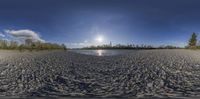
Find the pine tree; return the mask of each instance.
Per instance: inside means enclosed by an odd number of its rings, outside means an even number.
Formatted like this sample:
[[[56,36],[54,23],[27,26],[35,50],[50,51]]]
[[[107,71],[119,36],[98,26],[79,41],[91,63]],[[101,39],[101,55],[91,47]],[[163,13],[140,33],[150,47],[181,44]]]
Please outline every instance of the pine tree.
[[[196,47],[197,40],[197,36],[196,33],[193,32],[193,33],[189,41],[189,47]]]

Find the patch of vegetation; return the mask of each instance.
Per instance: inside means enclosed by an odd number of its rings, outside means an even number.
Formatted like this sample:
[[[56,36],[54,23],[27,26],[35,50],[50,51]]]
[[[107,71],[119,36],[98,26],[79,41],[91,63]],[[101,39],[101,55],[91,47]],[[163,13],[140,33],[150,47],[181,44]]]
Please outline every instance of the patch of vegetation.
[[[197,46],[197,40],[198,42],[197,38],[197,34],[194,32],[193,32],[190,39],[189,40],[188,45],[185,47],[188,49],[200,49],[200,45],[198,44]]]
[[[24,43],[20,44],[18,42],[14,41],[0,40],[0,49],[15,50],[21,50],[19,51],[27,50],[31,50],[29,51],[36,50],[57,50],[55,49],[63,50],[67,50],[66,46],[64,44],[48,43],[44,43],[37,41],[38,42],[34,42],[30,39],[26,39]]]

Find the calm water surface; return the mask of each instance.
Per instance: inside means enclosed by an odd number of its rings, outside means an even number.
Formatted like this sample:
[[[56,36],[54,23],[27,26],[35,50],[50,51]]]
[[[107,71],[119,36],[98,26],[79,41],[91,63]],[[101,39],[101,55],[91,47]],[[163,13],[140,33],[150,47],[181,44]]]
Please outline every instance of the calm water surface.
[[[123,55],[128,54],[132,51],[130,50],[69,50],[71,51],[82,54],[90,55],[101,56],[108,56],[119,55]]]

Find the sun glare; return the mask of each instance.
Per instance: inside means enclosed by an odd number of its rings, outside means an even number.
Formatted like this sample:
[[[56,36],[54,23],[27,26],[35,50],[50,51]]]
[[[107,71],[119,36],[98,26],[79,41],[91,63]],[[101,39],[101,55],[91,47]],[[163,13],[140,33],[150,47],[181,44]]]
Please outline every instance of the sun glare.
[[[97,36],[95,40],[99,43],[103,42],[104,40],[103,36]]]

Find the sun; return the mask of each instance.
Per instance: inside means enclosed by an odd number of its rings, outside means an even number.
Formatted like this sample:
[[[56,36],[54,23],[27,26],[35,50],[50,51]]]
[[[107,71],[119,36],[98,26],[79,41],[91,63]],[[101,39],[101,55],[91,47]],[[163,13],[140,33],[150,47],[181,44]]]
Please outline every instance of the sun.
[[[99,35],[100,36],[97,36],[95,40],[99,43],[102,43],[104,41],[104,37]]]

